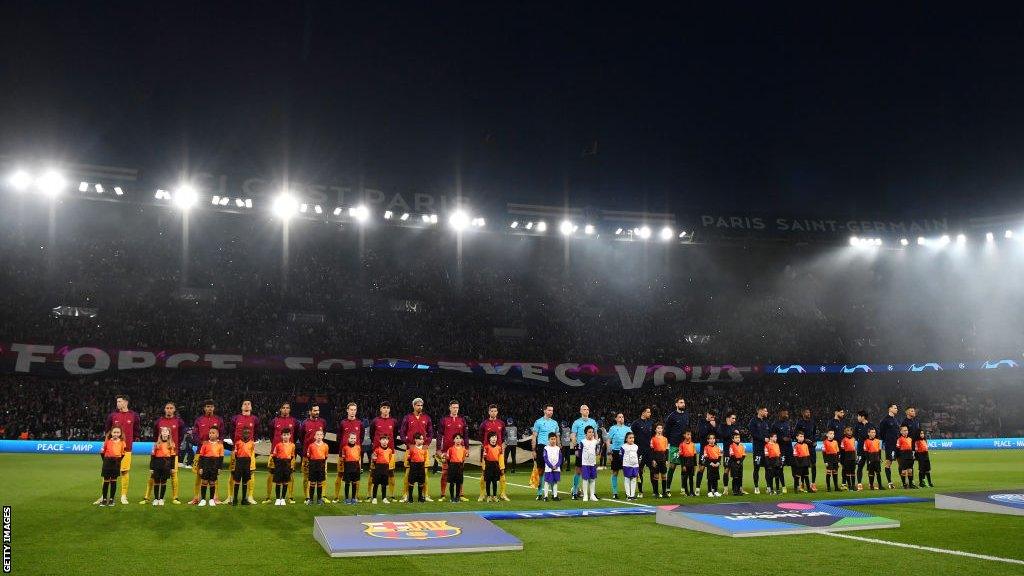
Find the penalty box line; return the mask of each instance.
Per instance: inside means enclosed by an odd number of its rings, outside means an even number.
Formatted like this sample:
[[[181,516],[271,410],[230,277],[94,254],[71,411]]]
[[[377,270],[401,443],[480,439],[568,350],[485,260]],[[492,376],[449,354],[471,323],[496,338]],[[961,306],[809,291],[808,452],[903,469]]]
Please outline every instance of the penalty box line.
[[[834,532],[821,532],[822,535],[859,541],[876,544],[882,544],[897,547],[958,556],[966,557],[983,560],[1007,563],[1020,565],[1024,565],[1024,560],[1000,557],[955,550],[932,547],[863,537]]]
[[[623,504],[648,508],[651,508],[655,506],[640,503],[607,498],[602,498],[601,501],[613,502]],[[535,492],[537,489],[528,485],[519,484],[506,481],[506,485],[523,488]],[[479,476],[464,475],[467,478],[479,479]],[[566,491],[567,495],[570,491]]]

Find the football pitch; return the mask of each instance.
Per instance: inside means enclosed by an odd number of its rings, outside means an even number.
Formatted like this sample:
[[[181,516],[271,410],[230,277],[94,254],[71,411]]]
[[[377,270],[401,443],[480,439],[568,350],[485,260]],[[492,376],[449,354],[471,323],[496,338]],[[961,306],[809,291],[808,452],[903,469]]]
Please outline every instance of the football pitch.
[[[148,475],[148,458],[135,456],[128,505],[104,509],[91,504],[100,493],[99,457],[1,454],[0,459],[0,505],[11,506],[11,549],[14,574],[214,574],[219,576],[286,573],[292,576],[354,570],[358,574],[620,574],[681,572],[690,574],[823,573],[1024,574],[1024,517],[938,510],[930,503],[875,505],[860,509],[902,522],[899,529],[857,531],[839,536],[815,534],[736,539],[657,525],[653,515],[641,516],[508,520],[495,523],[523,541],[523,551],[420,556],[331,559],[311,536],[314,515],[460,511],[490,509],[518,510],[632,506],[624,502],[536,502],[527,470],[508,476],[510,501],[496,504],[476,502],[478,480],[468,477],[465,490],[472,502],[308,507],[301,503],[283,508],[268,505],[206,508],[170,504],[170,485],[164,508],[139,504]],[[932,453],[933,479],[942,492],[1024,488],[1024,451],[952,451]],[[671,500],[644,498],[643,504],[794,500],[900,495],[932,497],[933,489],[804,494],[679,498],[677,476]],[[191,497],[194,474],[181,468],[181,497],[185,502]],[[598,495],[609,497],[609,473],[600,472]],[[256,497],[261,501],[265,490],[265,471],[257,472]],[[431,476],[431,494],[437,496],[438,477]],[[897,547],[863,539],[902,543],[911,547]],[[571,474],[563,474],[562,491],[571,484]],[[818,487],[824,487],[823,468],[819,467]],[[220,483],[223,491],[228,473],[222,471]],[[326,491],[333,496],[333,473]],[[749,466],[744,479],[750,490]],[[947,550],[958,554],[938,552],[924,547]],[[1018,561],[1013,563],[978,555]]]

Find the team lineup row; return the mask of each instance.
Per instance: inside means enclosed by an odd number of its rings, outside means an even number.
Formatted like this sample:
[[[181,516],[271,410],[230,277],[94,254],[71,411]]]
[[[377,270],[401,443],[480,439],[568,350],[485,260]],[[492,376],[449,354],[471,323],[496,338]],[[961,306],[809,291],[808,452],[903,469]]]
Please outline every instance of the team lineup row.
[[[648,407],[628,427],[621,412],[602,439],[586,404],[571,427],[570,442],[576,465],[570,493],[572,499],[595,500],[599,453],[606,449],[611,457],[611,497],[618,500],[620,472],[627,500],[643,498],[644,472],[649,471],[654,497],[670,497],[674,473],[679,468],[684,495],[699,496],[706,472],[709,497],[721,496],[719,480],[736,495],[743,495],[743,465],[748,456],[735,412],[727,412],[721,425],[715,412],[709,410],[693,435],[683,397],[662,422],[654,423]],[[530,441],[534,462],[531,486],[537,487],[537,499],[559,499],[558,484],[569,457],[559,443],[560,427],[553,417],[553,405],[547,405],[526,436],[521,438],[499,418],[497,405],[491,405],[477,435],[481,442],[478,458],[470,456],[468,423],[459,414],[459,403],[453,399],[438,426],[433,459],[440,464],[440,500],[467,501],[463,493],[464,465],[475,459],[481,468],[479,500],[509,500],[505,487],[506,461],[515,466],[517,443]],[[338,446],[334,501],[357,504],[364,456],[370,458],[367,501],[388,503],[388,490],[395,497],[395,448],[405,443],[404,478],[400,501],[432,501],[426,481],[435,429],[419,397],[400,424],[390,415],[391,407],[385,401],[365,431],[356,403],[349,403],[337,429]],[[883,459],[888,488],[892,489],[891,464],[897,461],[903,487],[914,488],[913,469],[917,462],[921,485],[931,481],[927,442],[912,407],[900,423],[896,419],[899,410],[894,403],[876,428],[863,411],[858,412],[856,425],[845,426],[845,410],[837,406],[821,443],[827,490],[862,490],[863,469],[868,469],[868,488],[885,489],[880,477]],[[204,506],[222,503],[254,505],[253,487],[256,467],[255,436],[260,423],[247,399],[228,429],[210,399],[193,426],[199,445],[192,504]],[[303,496],[307,504],[323,504],[330,446],[323,440],[328,428],[316,405],[309,408],[309,417],[301,421],[291,416],[291,405],[285,402],[269,424],[271,452],[267,459],[266,503],[294,503],[293,468],[301,462]],[[787,492],[783,469],[791,467],[794,491],[817,491],[817,431],[806,409],[794,426],[786,409],[779,410],[777,420],[769,422],[767,407],[761,407],[745,429],[751,440],[754,492],[760,494],[760,470],[764,469],[768,493]],[[116,397],[117,409],[107,417],[102,455],[103,491],[97,505],[112,506],[120,480],[121,503],[126,505],[132,452],[139,415],[129,409],[127,396]],[[169,401],[154,428],[159,432],[150,459],[150,476],[142,503],[163,504],[168,480],[172,485],[172,503],[179,503],[178,459],[184,422],[175,414],[175,404]],[[217,482],[225,454],[224,443],[231,444],[228,499],[217,500]],[[363,447],[364,433],[371,444]]]

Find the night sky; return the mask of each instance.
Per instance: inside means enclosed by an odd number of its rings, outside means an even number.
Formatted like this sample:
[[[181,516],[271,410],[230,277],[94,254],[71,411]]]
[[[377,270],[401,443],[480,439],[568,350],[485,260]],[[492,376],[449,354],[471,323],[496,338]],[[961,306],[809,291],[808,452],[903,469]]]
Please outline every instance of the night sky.
[[[460,180],[464,193],[493,202],[527,202],[651,210],[739,210],[823,214],[960,215],[1024,210],[1024,11],[979,13],[972,3],[946,9],[936,3],[882,3],[841,10],[832,4],[740,3],[719,8],[545,3],[321,3],[51,2],[7,0],[0,5],[0,154],[142,168],[152,178],[182,169],[321,181],[344,177],[386,190],[452,193]]]

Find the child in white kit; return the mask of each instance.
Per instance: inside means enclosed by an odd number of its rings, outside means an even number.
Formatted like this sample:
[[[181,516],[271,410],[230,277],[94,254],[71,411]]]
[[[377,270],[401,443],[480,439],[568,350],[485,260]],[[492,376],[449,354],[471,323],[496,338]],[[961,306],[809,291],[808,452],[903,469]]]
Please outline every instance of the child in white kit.
[[[595,429],[591,426],[587,426],[585,430],[586,437],[582,442],[582,465],[581,469],[582,489],[582,501],[598,501],[596,494],[597,462],[598,452],[601,441],[595,437]]]
[[[543,497],[544,501],[548,501],[549,488],[553,493],[552,501],[560,501],[558,489],[563,461],[562,449],[559,445],[559,435],[554,432],[550,432],[548,438],[548,443],[544,448],[543,454],[544,460],[543,491]]]
[[[630,432],[625,436],[625,441],[621,448],[622,452],[622,463],[627,500],[631,501],[636,499],[635,496],[640,465],[638,452],[639,447],[635,442],[634,433]]]

